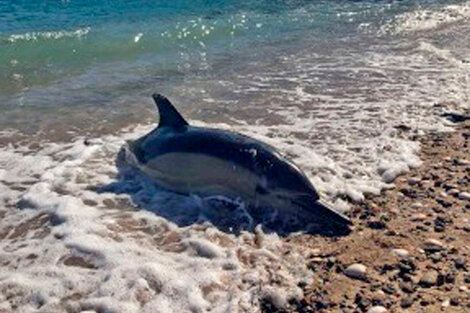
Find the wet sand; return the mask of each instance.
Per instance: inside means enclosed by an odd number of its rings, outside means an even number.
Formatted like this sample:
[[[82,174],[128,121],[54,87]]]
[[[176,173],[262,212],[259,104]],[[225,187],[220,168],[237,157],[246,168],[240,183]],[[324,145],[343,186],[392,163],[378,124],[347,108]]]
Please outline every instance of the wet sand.
[[[379,196],[369,198],[363,203],[354,207],[352,212],[355,228],[351,235],[337,239],[301,236],[292,239],[312,250],[307,266],[315,273],[315,281],[304,287],[305,298],[300,303],[292,303],[291,312],[368,312],[372,313],[389,312],[470,312],[470,122],[456,124],[456,131],[452,133],[431,133],[420,139],[422,147],[420,155],[423,162],[422,166],[397,179],[395,188],[384,192]],[[284,312],[276,309],[266,300],[263,312]]]
[[[385,191],[379,196],[368,197],[363,203],[353,205],[351,215],[355,225],[353,232],[348,236],[337,238],[306,235],[292,235],[281,240],[286,249],[274,251],[283,262],[290,262],[290,256],[301,253],[309,269],[313,274],[313,281],[298,283],[305,293],[302,300],[291,300],[288,308],[278,309],[270,299],[261,299],[261,312],[330,312],[334,313],[435,312],[470,312],[470,150],[469,146],[470,122],[456,124],[454,132],[442,133],[432,133],[420,138],[422,166],[397,179],[395,188]],[[41,240],[50,235],[54,222],[49,215],[41,213],[18,224],[11,224],[0,231],[0,239],[15,242],[32,238]],[[80,312],[78,302],[86,303],[86,294],[77,294],[63,297],[56,307],[58,312]],[[57,262],[66,266],[93,271],[97,266],[87,259],[71,255],[66,255]],[[124,227],[115,229],[117,241],[122,240],[123,228],[137,236],[141,236],[140,228],[126,222]],[[282,271],[280,264],[269,261],[269,272]],[[265,282],[271,286],[282,285],[277,275],[272,275],[272,281]],[[38,254],[25,255],[22,262],[33,261],[38,258]],[[4,268],[16,268],[14,263],[2,262]],[[13,300],[27,298],[22,294],[11,296]],[[5,219],[8,211],[1,210],[0,221]],[[253,264],[242,262],[247,269],[253,268]],[[164,233],[171,237],[173,233],[164,228]],[[13,312],[8,309],[0,308],[0,312]],[[405,133],[409,131],[405,126],[399,129]],[[152,240],[151,247],[160,245]],[[236,239],[225,234],[229,241]],[[253,243],[253,254],[258,250]],[[149,233],[149,240],[155,234]]]

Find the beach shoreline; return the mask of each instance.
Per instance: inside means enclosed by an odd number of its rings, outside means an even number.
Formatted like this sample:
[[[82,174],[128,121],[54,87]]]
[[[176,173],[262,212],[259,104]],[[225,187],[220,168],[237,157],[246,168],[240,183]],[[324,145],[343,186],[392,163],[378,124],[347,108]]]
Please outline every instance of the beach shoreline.
[[[264,233],[258,229],[238,236],[222,232],[207,224],[179,228],[155,213],[138,210],[128,200],[113,195],[86,193],[83,202],[62,202],[90,187],[90,182],[81,182],[80,188],[70,189],[60,179],[81,181],[83,156],[100,150],[101,138],[86,143],[81,140],[60,152],[62,159],[38,170],[54,182],[54,190],[43,195],[37,187],[44,183],[25,181],[17,185],[18,196],[11,196],[0,215],[0,237],[4,246],[4,265],[6,275],[36,279],[66,270],[72,276],[78,274],[97,278],[88,284],[74,281],[72,290],[64,289],[52,297],[42,311],[52,308],[58,312],[78,312],[103,306],[112,308],[118,305],[118,299],[102,305],[103,298],[89,292],[103,287],[99,275],[118,277],[122,270],[142,271],[142,265],[114,258],[113,253],[142,253],[146,257],[141,259],[154,265],[167,262],[164,258],[178,256],[185,258],[191,266],[214,266],[208,272],[217,272],[220,278],[213,278],[216,288],[202,294],[202,298],[218,297],[218,293],[236,287],[241,293],[254,283],[257,291],[249,291],[255,302],[249,304],[252,309],[260,304],[260,312],[335,312],[339,313],[386,312],[467,312],[470,307],[469,239],[470,231],[469,144],[470,122],[455,123],[453,132],[430,132],[420,137],[410,133],[407,127],[399,127],[404,136],[420,141],[419,155],[422,165],[397,178],[393,189],[384,190],[379,196],[368,195],[362,203],[352,205],[349,213],[355,224],[353,232],[345,237],[328,238],[319,235],[293,234],[286,237]],[[43,303],[29,296],[29,281],[17,281],[7,278],[3,284],[5,312],[10,312],[21,303]],[[140,297],[143,291],[130,289],[123,297]],[[152,297],[152,292],[146,289],[145,301],[137,301],[143,308]],[[109,245],[108,259],[100,257],[102,245]],[[91,239],[88,243],[72,233],[86,232]],[[218,264],[223,261],[231,265],[221,271]],[[73,216],[77,210],[87,212],[78,219]],[[55,283],[69,284],[68,280],[58,277]],[[190,289],[197,292],[202,285],[196,282]],[[106,171],[98,161],[96,171]],[[89,223],[96,223],[96,230],[87,228]],[[259,281],[250,281],[255,274],[260,276]],[[93,240],[100,242],[99,248],[93,247]],[[236,305],[243,312],[243,301]],[[16,292],[8,296],[11,285]],[[112,144],[119,148],[121,139]],[[178,269],[173,275],[182,275]],[[40,293],[49,290],[41,287]],[[114,149],[107,154],[114,155]]]
[[[460,114],[470,115],[470,2],[450,0],[376,1],[195,1],[171,5],[166,1],[32,1],[3,1],[0,10],[0,108],[0,313],[105,313],[258,313],[321,312],[325,313],[470,312],[469,189],[469,122],[451,121]],[[163,93],[192,126],[215,128],[248,136],[275,148],[302,171],[328,206],[351,217],[355,226],[349,236],[314,235],[317,218],[285,208],[252,208],[241,198],[230,199],[219,193],[208,197],[170,192],[122,160],[128,144],[153,130],[160,118],[151,95]],[[200,176],[182,161],[170,180],[200,181]],[[218,182],[253,181],[251,173],[229,178],[229,165]],[[290,188],[294,182],[283,174],[278,180]],[[286,192],[272,194],[284,201]]]
[[[314,281],[304,288],[305,299],[294,304],[292,312],[465,312],[470,310],[470,218],[470,185],[469,180],[470,166],[469,155],[470,122],[455,124],[455,132],[433,132],[420,137],[421,149],[419,154],[423,165],[395,179],[395,188],[383,191],[381,195],[368,197],[363,203],[352,206],[352,212],[355,228],[350,235],[340,238],[329,238],[302,236],[289,239],[312,250],[307,266],[314,272]],[[276,312],[268,302],[263,312]]]

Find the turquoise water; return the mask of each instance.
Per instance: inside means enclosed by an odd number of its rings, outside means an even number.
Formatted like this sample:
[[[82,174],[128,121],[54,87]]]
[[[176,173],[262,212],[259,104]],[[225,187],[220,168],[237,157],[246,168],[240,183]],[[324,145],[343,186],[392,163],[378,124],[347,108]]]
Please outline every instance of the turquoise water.
[[[129,74],[136,71],[138,75],[169,71],[166,76],[200,70],[210,70],[210,63],[222,53],[248,55],[254,52],[250,48],[260,49],[265,45],[276,45],[276,41],[288,41],[290,45],[299,45],[306,34],[322,37],[348,36],[350,23],[346,22],[344,17],[336,14],[356,12],[361,16],[355,16],[355,24],[374,15],[374,11],[382,7],[373,3],[325,2],[310,3],[301,1],[275,2],[267,1],[157,1],[64,1],[59,4],[55,1],[2,1],[2,9],[0,65],[2,63],[0,93],[11,94],[36,85],[44,85],[61,78],[81,74],[113,62],[122,62]]]
[[[287,210],[251,212],[241,201],[227,202],[225,197],[197,197],[171,193],[158,188],[150,178],[130,169],[118,160],[127,141],[139,138],[155,127],[158,117],[150,95],[157,91],[167,96],[190,124],[238,132],[258,139],[278,149],[302,169],[322,197],[337,210],[346,212],[371,195],[379,196],[383,190],[393,188],[393,179],[420,165],[418,137],[429,131],[453,130],[441,113],[470,111],[470,1],[439,0],[367,1],[270,1],[238,0],[212,1],[0,0],[0,230],[6,234],[0,241],[1,276],[0,290],[8,290],[8,297],[0,296],[0,312],[55,312],[89,310],[99,312],[259,312],[262,300],[270,299],[277,306],[303,295],[298,286],[315,283],[313,272],[307,268],[310,254],[294,234],[288,238],[262,234],[260,227],[251,232],[258,220],[267,218],[293,225],[296,214]],[[218,231],[211,223],[221,228],[248,229],[240,235]]]
[[[201,1],[10,1],[0,0],[0,106],[5,113],[0,120],[1,128],[27,128],[31,131],[47,128],[58,119],[57,113],[64,117],[64,125],[85,126],[80,124],[103,122],[108,126],[119,121],[136,122],[149,103],[148,96],[152,91],[160,91],[186,103],[199,102],[201,95],[193,90],[205,90],[211,98],[229,102],[238,100],[255,101],[257,96],[237,93],[215,86],[225,79],[228,85],[240,85],[239,75],[263,76],[265,71],[278,71],[279,59],[293,57],[291,65],[300,67],[321,62],[342,64],[344,56],[353,55],[361,56],[372,50],[394,52],[391,43],[413,41],[416,36],[383,31],[384,26],[392,25],[399,15],[421,9],[438,11],[450,4],[463,5],[461,1]],[[322,81],[341,94],[341,84],[352,84],[336,70],[323,76]],[[190,106],[191,114],[200,118],[199,110],[206,108],[202,104],[197,108]],[[313,52],[316,58],[305,61],[302,56]],[[280,88],[291,88],[287,80]],[[81,118],[68,119],[84,113]],[[336,60],[328,59],[333,55],[337,56]]]

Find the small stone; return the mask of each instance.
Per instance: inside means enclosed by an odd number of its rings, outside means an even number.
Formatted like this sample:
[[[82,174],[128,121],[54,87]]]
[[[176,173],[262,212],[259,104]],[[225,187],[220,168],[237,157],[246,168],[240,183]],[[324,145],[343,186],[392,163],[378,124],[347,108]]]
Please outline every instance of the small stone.
[[[446,201],[442,199],[436,199],[436,200],[442,207],[447,208],[451,207],[453,205],[452,202]]]
[[[351,278],[361,279],[365,279],[366,277],[366,273],[367,269],[365,265],[357,263],[355,264],[353,264],[347,267],[345,271],[344,270],[345,275]]]
[[[463,271],[466,267],[466,259],[462,257],[460,258],[458,258],[454,260],[455,267],[458,269],[463,269]]]
[[[458,165],[464,166],[469,165],[470,165],[470,160],[464,159],[459,159],[454,162]]]
[[[434,226],[434,231],[437,232],[444,232],[445,230],[445,226],[441,224],[438,224]]]
[[[422,203],[418,202],[413,202],[415,203],[412,203],[410,207],[413,209],[419,209],[423,207]]]
[[[397,264],[399,271],[400,269],[400,274],[409,274],[414,272],[416,268],[416,266],[415,262],[411,259],[403,259]]]
[[[432,252],[444,250],[444,244],[438,240],[436,239],[427,239],[424,243],[423,248],[425,251]]]
[[[384,292],[388,294],[394,294],[396,291],[395,287],[393,285],[389,284],[383,287],[382,288],[383,292]]]
[[[454,273],[447,273],[445,276],[445,283],[450,284],[454,284],[456,280],[456,274]]]
[[[405,282],[413,282],[413,276],[409,273],[405,273],[401,272],[399,273],[401,277],[404,281]]]
[[[438,274],[436,281],[436,285],[439,286],[445,285],[444,284],[446,280],[446,277],[444,275],[440,274]]]
[[[454,196],[460,193],[460,190],[456,189],[457,188],[453,188],[447,191],[449,192],[446,192],[450,195]]]
[[[386,224],[383,221],[379,220],[372,220],[367,222],[367,226],[372,229],[381,230],[386,228]]]
[[[430,255],[430,259],[435,263],[437,263],[441,261],[442,259],[442,255],[439,253],[435,253]]]
[[[428,271],[430,272],[426,272],[421,278],[419,282],[419,285],[423,287],[428,288],[433,286],[436,285],[438,274],[437,272],[433,271]]]
[[[462,200],[469,200],[470,198],[470,193],[468,192],[462,192],[458,194],[458,198]]]
[[[468,290],[469,290],[467,286],[461,286],[460,285],[459,290],[463,292],[468,292]]]
[[[398,257],[403,258],[405,258],[409,256],[409,252],[407,250],[403,249],[394,249],[393,248],[392,253]]]
[[[428,217],[425,214],[421,213],[416,213],[418,214],[414,214],[410,217],[410,221],[418,222],[419,221],[423,221]]]
[[[328,302],[320,299],[321,300],[316,300],[315,303],[315,308],[318,310],[320,310],[328,308],[329,304]]]
[[[450,304],[450,300],[446,299],[448,300],[443,301],[441,305],[441,307],[445,308],[449,306]]]
[[[470,284],[470,274],[466,274],[465,276],[464,274],[464,281],[465,283]]]
[[[415,287],[410,283],[400,282],[399,285],[400,289],[404,292],[410,294],[415,292]]]
[[[354,302],[357,306],[357,307],[361,309],[361,311],[365,311],[367,307],[369,307],[372,303],[369,299],[365,298],[363,294],[359,293],[357,293],[355,297]]]
[[[414,185],[420,182],[422,180],[418,177],[411,177],[408,179],[408,183],[411,185]]]
[[[408,297],[406,297],[401,300],[400,306],[403,308],[408,308],[412,306],[414,301],[414,298],[410,296]]]
[[[450,299],[450,305],[454,306],[458,306],[460,303],[460,302],[459,298],[454,297]]]
[[[375,306],[371,308],[366,312],[369,313],[386,313],[387,311],[387,309],[385,307],[381,306]]]

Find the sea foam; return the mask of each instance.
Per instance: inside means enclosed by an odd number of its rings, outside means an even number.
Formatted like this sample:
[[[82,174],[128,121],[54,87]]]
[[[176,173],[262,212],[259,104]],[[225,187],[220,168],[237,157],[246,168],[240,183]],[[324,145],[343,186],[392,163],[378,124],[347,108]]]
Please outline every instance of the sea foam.
[[[289,298],[298,298],[302,293],[296,283],[307,280],[311,275],[302,261],[305,252],[282,240],[275,234],[267,235],[260,228],[253,233],[244,231],[238,236],[222,232],[209,224],[196,224],[186,227],[179,227],[170,221],[145,210],[135,210],[126,195],[117,195],[91,187],[115,182],[116,167],[111,165],[125,139],[143,134],[149,128],[145,127],[126,134],[86,140],[78,139],[70,144],[59,145],[45,142],[30,158],[22,154],[26,152],[3,148],[0,154],[2,169],[1,184],[1,201],[5,207],[18,206],[21,210],[9,210],[0,223],[4,238],[0,244],[3,265],[0,271],[0,307],[19,312],[55,312],[88,310],[114,312],[235,312],[254,310],[265,295],[286,298],[278,304],[284,306]],[[153,204],[171,210],[175,206],[186,206],[188,201],[160,201],[157,194]],[[285,258],[276,257],[280,251],[290,251]]]
[[[55,40],[65,38],[81,38],[85,36],[90,32],[91,28],[89,26],[84,28],[80,28],[75,30],[67,31],[69,30],[59,31],[53,31],[33,32],[29,32],[21,34],[12,34],[5,40],[12,43],[23,41],[34,41],[43,39],[46,40],[50,39]]]
[[[464,21],[470,19],[470,4],[464,1],[463,3],[457,4],[447,5],[435,8],[419,8],[415,10],[397,15],[391,22],[383,25],[380,29],[381,33],[401,34],[405,33],[431,30],[440,27]]]

